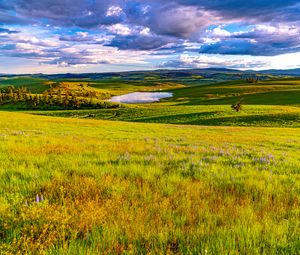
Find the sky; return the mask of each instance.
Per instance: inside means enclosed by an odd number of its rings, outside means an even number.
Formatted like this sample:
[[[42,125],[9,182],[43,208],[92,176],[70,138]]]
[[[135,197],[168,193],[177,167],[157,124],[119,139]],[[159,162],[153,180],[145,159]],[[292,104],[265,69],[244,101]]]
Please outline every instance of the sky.
[[[0,0],[0,73],[60,73],[103,72],[160,69],[223,67],[242,70],[251,69],[257,70],[268,69],[287,69],[300,67],[300,0],[294,0],[168,0]]]

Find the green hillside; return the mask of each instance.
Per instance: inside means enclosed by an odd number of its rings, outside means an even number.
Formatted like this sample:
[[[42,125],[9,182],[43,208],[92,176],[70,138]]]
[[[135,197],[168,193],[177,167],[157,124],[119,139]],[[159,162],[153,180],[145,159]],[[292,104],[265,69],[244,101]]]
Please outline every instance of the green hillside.
[[[172,92],[174,96],[157,103],[141,105],[130,105],[117,109],[87,110],[45,112],[34,112],[37,114],[78,118],[89,118],[126,121],[143,122],[198,125],[225,126],[240,126],[299,127],[300,119],[300,79],[283,79],[281,80],[274,80],[260,81],[257,83],[249,83],[245,81],[234,81],[212,84],[190,86],[185,84],[183,88],[169,89],[162,90]],[[242,112],[237,112],[233,111],[230,106],[243,98]],[[128,89],[127,85],[123,85],[118,83],[122,91]],[[150,88],[143,86],[140,91]],[[132,92],[131,89],[125,93]]]
[[[153,104],[155,105],[140,106],[112,109],[90,110],[46,111],[32,112],[30,113],[36,114],[53,116],[79,118],[100,119],[136,122],[155,123],[183,124],[194,125],[225,126],[251,126],[274,127],[300,127],[300,108],[292,106],[249,105],[243,106],[243,110],[240,112],[236,112],[231,109],[230,105],[210,105],[188,106],[176,106]]]
[[[249,83],[243,80],[239,81],[234,81],[219,83],[197,86],[193,86],[186,88],[171,90],[174,94],[174,98],[170,100],[176,100],[178,103],[188,105],[229,105],[237,101],[243,97],[245,104],[258,105],[300,105],[300,79],[283,79],[281,80],[272,80],[258,81],[258,83]]]
[[[49,84],[51,84],[51,82],[50,82],[45,79],[28,77],[15,77],[11,78],[0,78],[0,89],[5,87],[12,86],[16,87],[16,88],[20,87],[24,87],[28,88],[31,92],[36,93],[41,93],[49,89]]]

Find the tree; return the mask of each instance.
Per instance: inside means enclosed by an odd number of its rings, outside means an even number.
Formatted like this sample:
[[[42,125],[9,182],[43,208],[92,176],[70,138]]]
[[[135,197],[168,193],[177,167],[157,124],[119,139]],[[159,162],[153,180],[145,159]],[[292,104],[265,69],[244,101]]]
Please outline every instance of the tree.
[[[241,99],[235,104],[231,105],[231,108],[237,112],[240,112],[242,109],[242,104],[244,103],[243,98]]]

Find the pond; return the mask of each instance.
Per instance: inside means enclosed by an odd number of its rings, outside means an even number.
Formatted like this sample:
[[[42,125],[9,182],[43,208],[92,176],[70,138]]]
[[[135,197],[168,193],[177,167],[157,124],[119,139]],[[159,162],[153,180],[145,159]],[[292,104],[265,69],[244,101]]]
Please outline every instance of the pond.
[[[133,92],[135,93],[131,93],[119,96],[115,96],[110,99],[111,102],[120,103],[129,103],[127,104],[133,103],[131,104],[138,103],[147,103],[158,102],[160,99],[164,98],[168,98],[173,96],[173,94],[168,92]]]

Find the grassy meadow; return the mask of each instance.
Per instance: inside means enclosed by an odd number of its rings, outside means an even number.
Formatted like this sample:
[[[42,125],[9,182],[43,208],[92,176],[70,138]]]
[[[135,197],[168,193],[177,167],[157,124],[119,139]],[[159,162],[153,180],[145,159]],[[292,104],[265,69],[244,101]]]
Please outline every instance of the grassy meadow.
[[[151,104],[153,105],[138,106],[134,106],[112,109],[90,110],[82,110],[40,111],[30,112],[33,114],[45,115],[62,117],[81,118],[112,120],[136,122],[156,123],[198,125],[217,126],[250,126],[273,127],[300,127],[300,107],[291,106],[257,105],[244,105],[242,112],[236,112],[231,109],[229,105],[210,105],[188,106],[174,106],[159,104]]]
[[[49,255],[74,254],[251,254],[299,254],[300,240],[300,78],[274,78],[252,83],[243,80],[225,81],[233,76],[223,74],[216,77],[193,76],[180,78],[140,75],[97,80],[87,79],[53,79],[25,77],[0,78],[0,90],[9,86],[28,88],[38,98],[46,94],[55,94],[50,99],[54,101],[62,95],[73,94],[82,100],[93,101],[110,96],[139,91],[157,91],[172,92],[174,96],[156,103],[139,105],[131,104],[112,109],[65,109],[55,110],[27,109],[25,103],[3,100],[0,104],[0,254],[45,254]],[[232,110],[230,106],[243,98],[242,110],[238,112]]]
[[[223,127],[186,126],[103,121],[37,116],[26,114],[0,112],[0,135],[0,237],[0,250],[2,254],[216,254],[297,254],[300,247],[299,216],[300,131],[294,128]]]

